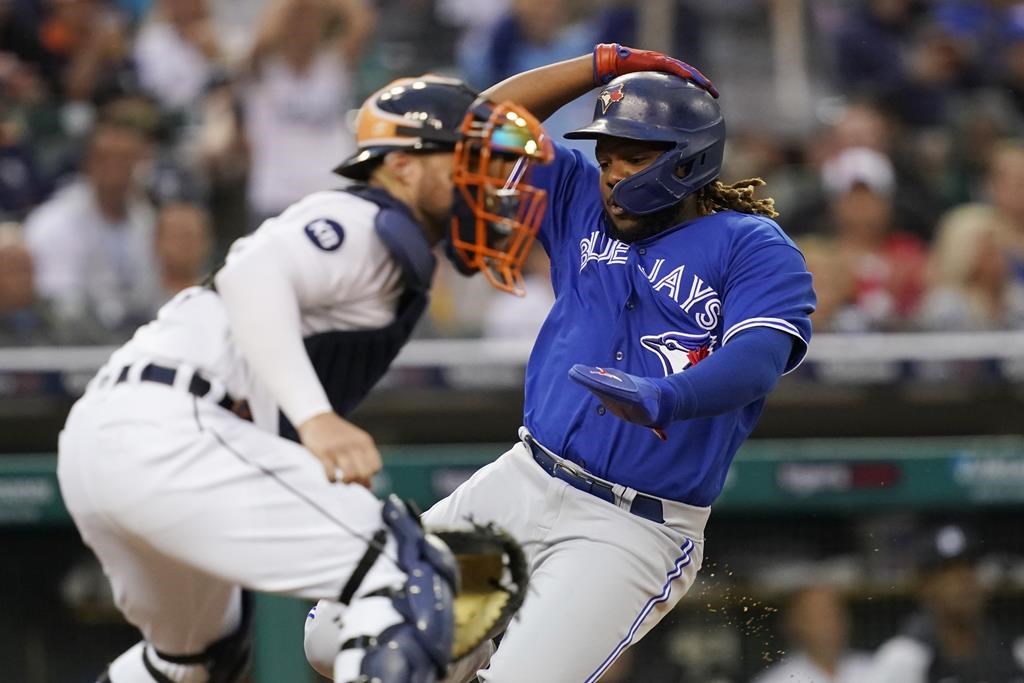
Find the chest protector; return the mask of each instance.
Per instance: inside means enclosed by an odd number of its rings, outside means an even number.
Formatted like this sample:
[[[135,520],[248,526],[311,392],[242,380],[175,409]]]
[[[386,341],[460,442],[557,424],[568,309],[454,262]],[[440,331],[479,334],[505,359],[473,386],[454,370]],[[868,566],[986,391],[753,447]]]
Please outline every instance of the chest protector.
[[[394,322],[379,329],[322,332],[306,337],[304,341],[306,351],[334,411],[343,416],[349,415],[386,372],[402,347],[407,341],[428,304],[428,293],[436,263],[431,247],[421,228],[406,207],[383,190],[367,187],[355,187],[344,191],[379,205],[380,210],[375,219],[375,231],[402,270],[404,290],[400,296]],[[298,442],[298,437],[293,426],[281,412],[279,416],[279,431],[281,436]]]

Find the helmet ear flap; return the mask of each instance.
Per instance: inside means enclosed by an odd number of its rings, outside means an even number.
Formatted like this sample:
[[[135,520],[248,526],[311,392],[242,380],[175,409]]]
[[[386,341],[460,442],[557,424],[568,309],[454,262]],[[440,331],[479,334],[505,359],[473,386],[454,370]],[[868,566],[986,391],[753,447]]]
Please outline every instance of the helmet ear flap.
[[[614,188],[612,197],[616,204],[631,214],[639,216],[651,214],[666,208],[681,200],[685,195],[685,181],[693,162],[685,155],[685,144],[676,146],[665,152],[646,168],[620,181]]]

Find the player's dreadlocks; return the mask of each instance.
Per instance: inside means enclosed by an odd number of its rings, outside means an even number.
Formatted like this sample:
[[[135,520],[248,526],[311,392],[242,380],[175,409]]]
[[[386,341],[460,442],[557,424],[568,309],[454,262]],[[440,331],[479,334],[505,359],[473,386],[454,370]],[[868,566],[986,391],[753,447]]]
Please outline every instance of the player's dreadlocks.
[[[765,181],[759,177],[746,179],[727,185],[717,180],[706,185],[697,192],[698,207],[703,215],[709,215],[722,210],[730,210],[742,213],[766,216],[770,218],[775,218],[779,215],[774,206],[774,199],[770,197],[762,198],[754,198],[754,192],[757,187],[765,185]]]

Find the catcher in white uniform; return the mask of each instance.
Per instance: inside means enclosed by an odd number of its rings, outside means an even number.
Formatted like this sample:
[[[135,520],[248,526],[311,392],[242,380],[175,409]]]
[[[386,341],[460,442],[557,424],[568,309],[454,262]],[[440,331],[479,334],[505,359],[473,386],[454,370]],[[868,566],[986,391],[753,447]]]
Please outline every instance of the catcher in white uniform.
[[[543,213],[544,196],[523,182],[528,166],[551,159],[552,150],[536,120],[516,105],[487,102],[459,81],[428,77],[397,81],[367,100],[359,121],[360,150],[337,170],[366,184],[310,195],[232,246],[226,261],[206,285],[186,289],[110,358],[72,410],[60,438],[58,475],[65,502],[86,543],[96,552],[110,580],[118,606],[144,639],[117,658],[99,680],[117,683],[230,683],[246,676],[250,657],[245,589],[347,604],[344,623],[330,647],[328,672],[335,681],[430,682],[444,670],[450,660],[453,635],[452,598],[456,581],[451,551],[422,529],[398,500],[379,501],[366,487],[382,463],[371,436],[344,418],[386,370],[424,310],[435,265],[432,247],[446,240],[452,261],[465,273],[483,270],[497,287],[514,291],[522,286],[519,271]]]

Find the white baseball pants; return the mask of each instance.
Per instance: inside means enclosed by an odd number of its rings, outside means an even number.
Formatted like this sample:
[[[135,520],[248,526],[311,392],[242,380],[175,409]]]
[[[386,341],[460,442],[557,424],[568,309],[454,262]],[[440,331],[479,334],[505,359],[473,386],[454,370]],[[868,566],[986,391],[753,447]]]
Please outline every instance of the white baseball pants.
[[[105,389],[91,389],[74,407],[60,437],[58,475],[65,502],[85,542],[96,552],[112,585],[117,606],[155,649],[171,654],[196,654],[237,626],[239,587],[309,599],[336,598],[366,549],[366,540],[382,527],[381,502],[361,486],[328,483],[319,462],[301,446],[260,430],[210,401],[162,384],[128,382]],[[403,573],[382,555],[364,581],[357,595],[406,581]]]
[[[692,585],[703,558],[703,530],[711,508],[700,508],[663,500],[665,524],[657,524],[574,488],[540,469],[524,443],[519,443],[494,462],[481,469],[451,495],[424,513],[425,527],[460,528],[472,521],[480,523],[494,522],[524,544],[530,570],[530,583],[525,603],[507,631],[488,667],[477,674],[483,683],[569,683],[597,681],[626,648],[640,640],[676,604]]]

